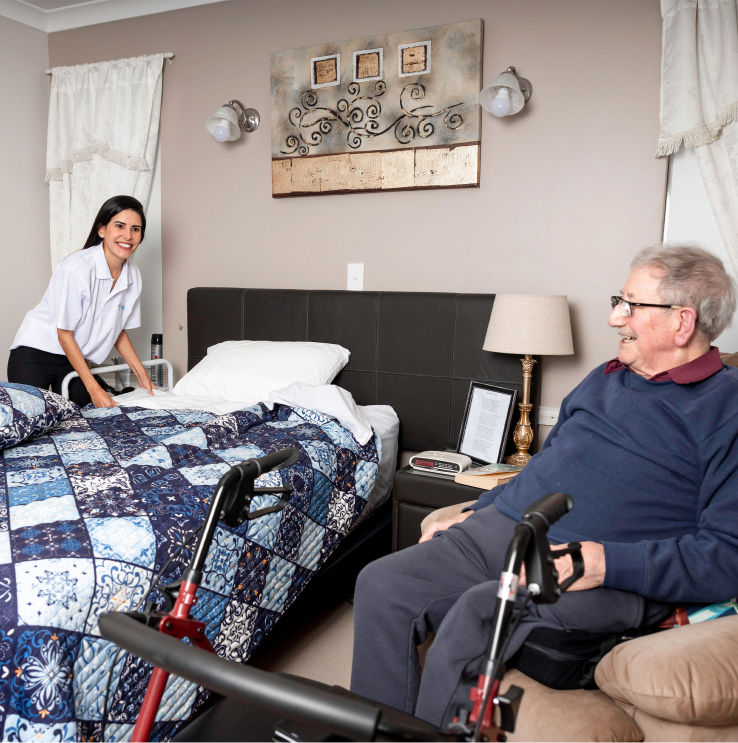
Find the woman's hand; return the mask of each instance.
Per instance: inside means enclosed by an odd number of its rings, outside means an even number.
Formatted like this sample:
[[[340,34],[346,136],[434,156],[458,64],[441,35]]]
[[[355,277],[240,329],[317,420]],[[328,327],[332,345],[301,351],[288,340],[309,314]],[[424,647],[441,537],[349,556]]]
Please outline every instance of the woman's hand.
[[[74,338],[73,331],[61,329],[57,329],[58,339],[65,354],[85,386],[93,404],[97,408],[118,406],[100,386],[93,376]]]
[[[154,395],[154,390],[158,388],[153,383],[149,376],[145,374],[137,375],[136,374],[139,388],[144,389],[148,392],[149,395]]]
[[[134,373],[137,379],[139,388],[147,390],[148,394],[153,396],[157,385],[154,385],[140,361],[130,340],[125,330],[122,330],[115,344],[116,348]]]
[[[102,389],[99,385],[95,383],[95,389],[91,385],[88,389],[88,393],[89,393],[95,408],[104,408],[117,407],[120,405],[112,399],[109,394]]]

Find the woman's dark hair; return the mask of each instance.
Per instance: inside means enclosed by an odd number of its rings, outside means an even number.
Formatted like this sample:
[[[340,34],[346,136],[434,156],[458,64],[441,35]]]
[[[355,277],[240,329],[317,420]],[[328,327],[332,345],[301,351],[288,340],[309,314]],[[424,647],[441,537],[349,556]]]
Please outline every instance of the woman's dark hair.
[[[146,219],[143,207],[139,201],[133,197],[125,195],[120,195],[109,198],[101,207],[95,219],[93,226],[83,247],[84,250],[102,243],[102,239],[97,232],[101,226],[106,226],[119,213],[126,210],[131,210],[137,213],[141,219],[141,241],[144,238],[146,226]]]

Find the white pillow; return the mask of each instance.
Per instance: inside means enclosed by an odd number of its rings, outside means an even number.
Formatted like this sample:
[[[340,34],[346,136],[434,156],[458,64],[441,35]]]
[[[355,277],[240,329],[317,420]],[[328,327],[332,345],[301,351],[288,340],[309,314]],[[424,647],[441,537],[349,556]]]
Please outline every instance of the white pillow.
[[[309,342],[234,341],[227,341],[208,348],[206,357],[202,360],[176,384],[173,390],[174,394],[203,396],[250,405],[267,399],[271,392],[285,387],[294,382],[303,382],[315,386],[329,384],[348,361],[351,352],[339,345]]]
[[[276,402],[323,413],[337,419],[342,426],[348,429],[362,446],[367,444],[372,437],[372,428],[356,404],[350,392],[336,385],[327,385],[313,386],[302,383],[293,383],[287,387],[273,392],[263,401],[271,411]]]

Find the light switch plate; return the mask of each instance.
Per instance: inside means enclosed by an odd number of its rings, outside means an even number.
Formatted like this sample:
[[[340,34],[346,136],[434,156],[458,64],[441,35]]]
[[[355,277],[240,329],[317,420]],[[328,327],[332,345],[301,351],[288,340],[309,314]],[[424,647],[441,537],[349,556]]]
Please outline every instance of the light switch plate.
[[[358,263],[356,264],[348,264],[347,283],[347,290],[359,291],[363,291],[364,287],[364,263]]]

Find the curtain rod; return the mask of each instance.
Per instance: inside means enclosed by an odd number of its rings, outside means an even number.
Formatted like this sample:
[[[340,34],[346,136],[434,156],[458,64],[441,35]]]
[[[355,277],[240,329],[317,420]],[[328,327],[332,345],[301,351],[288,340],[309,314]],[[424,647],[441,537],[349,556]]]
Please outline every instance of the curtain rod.
[[[168,60],[171,65],[171,59],[176,55],[173,53],[169,52],[163,54],[163,57]],[[46,75],[50,75],[54,74],[52,69],[48,69],[44,71]]]

